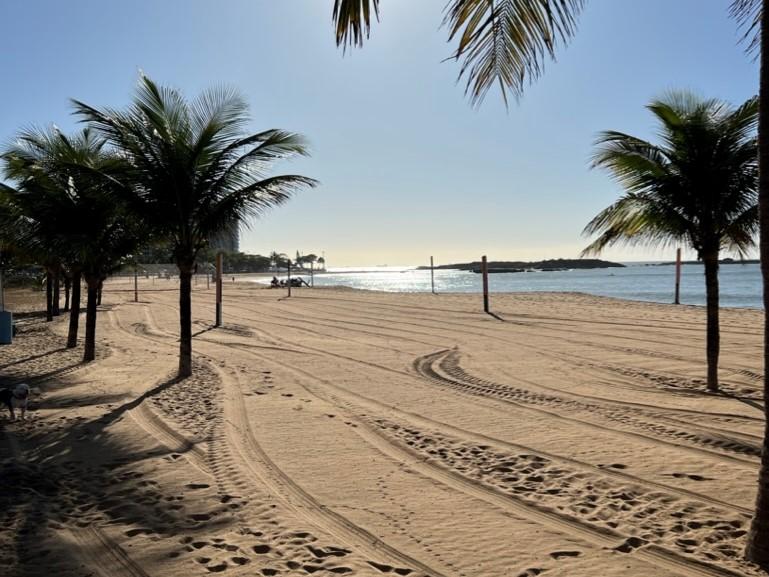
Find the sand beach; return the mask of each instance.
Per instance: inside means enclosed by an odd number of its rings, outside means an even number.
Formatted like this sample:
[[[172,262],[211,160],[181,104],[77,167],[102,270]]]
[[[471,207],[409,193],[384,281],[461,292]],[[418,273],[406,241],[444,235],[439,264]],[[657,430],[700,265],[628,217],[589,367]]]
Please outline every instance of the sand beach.
[[[22,318],[14,345],[0,347],[0,377],[4,382],[29,381],[35,393],[27,422],[0,419],[0,457],[5,489],[0,497],[0,573],[7,575],[115,576],[270,575],[555,576],[638,575],[759,575],[741,556],[754,500],[761,434],[760,310],[722,310],[722,396],[704,394],[704,312],[701,308],[643,303],[564,293],[493,295],[493,317],[483,313],[478,295],[398,294],[337,289],[295,289],[289,300],[283,291],[238,282],[224,285],[224,327],[213,328],[213,292],[198,285],[193,294],[195,375],[176,382],[178,315],[176,290],[141,290],[138,304],[124,283],[107,284],[98,329],[100,337],[96,362],[80,365],[79,350],[64,350],[65,316],[47,324],[37,316]]]

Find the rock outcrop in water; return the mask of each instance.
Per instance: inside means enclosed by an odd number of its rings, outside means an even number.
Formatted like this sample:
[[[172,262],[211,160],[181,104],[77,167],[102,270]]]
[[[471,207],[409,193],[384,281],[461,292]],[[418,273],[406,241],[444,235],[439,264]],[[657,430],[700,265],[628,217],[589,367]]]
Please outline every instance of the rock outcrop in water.
[[[597,259],[551,259],[547,260],[526,262],[522,261],[491,261],[487,262],[489,273],[514,273],[530,271],[542,271],[549,272],[576,269],[589,269],[602,268],[625,267],[623,264]],[[467,270],[480,273],[481,267],[481,262],[475,261],[470,263],[461,263],[436,266],[435,269]],[[425,266],[418,269],[430,269]]]

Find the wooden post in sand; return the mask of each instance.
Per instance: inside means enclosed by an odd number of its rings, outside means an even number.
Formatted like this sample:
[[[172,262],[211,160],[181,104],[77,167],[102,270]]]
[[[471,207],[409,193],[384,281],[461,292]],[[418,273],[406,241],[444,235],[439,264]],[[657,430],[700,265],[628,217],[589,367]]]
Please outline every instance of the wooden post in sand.
[[[488,273],[487,258],[484,254],[482,257],[482,267],[483,289],[484,311],[489,314],[489,305],[488,282]]]
[[[434,272],[434,260],[432,255],[430,258],[431,284],[431,290],[432,294],[435,294]]]
[[[216,302],[215,325],[217,327],[221,326],[222,322],[222,287],[223,265],[223,261],[222,263],[223,256],[220,251],[216,256]]]
[[[291,262],[292,261],[288,260],[287,265],[287,281],[288,295],[286,296],[290,297],[291,295]]]
[[[134,270],[134,302],[138,302],[138,264],[136,264]]]
[[[680,304],[680,292],[681,270],[681,248],[677,248],[676,261],[675,284],[675,295],[674,304]]]

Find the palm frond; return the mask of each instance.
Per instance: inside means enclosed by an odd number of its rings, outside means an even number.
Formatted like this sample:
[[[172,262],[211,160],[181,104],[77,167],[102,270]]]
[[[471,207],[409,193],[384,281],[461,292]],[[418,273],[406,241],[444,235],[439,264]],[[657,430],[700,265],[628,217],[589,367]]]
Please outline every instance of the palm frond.
[[[723,234],[723,244],[726,249],[737,254],[742,258],[746,257],[751,249],[756,246],[756,240],[759,230],[759,218],[758,205],[756,204],[745,209],[742,213],[737,215],[725,228]]]
[[[332,17],[334,23],[337,46],[347,47],[362,46],[364,39],[369,37],[371,25],[372,13],[379,20],[379,0],[335,0]]]
[[[504,101],[508,101],[508,91],[518,98],[526,85],[541,76],[546,58],[555,58],[555,52],[559,43],[566,44],[576,30],[576,19],[584,5],[584,0],[451,0],[445,9],[444,24],[449,28],[449,40],[458,39],[458,45],[451,58],[462,62],[458,79],[466,78],[465,90],[474,105],[479,105],[493,86],[498,85]]]
[[[250,217],[263,215],[270,208],[279,206],[289,200],[295,193],[304,188],[311,188],[317,186],[318,182],[313,179],[298,175],[280,175],[252,182],[249,186],[240,187],[223,196],[212,203],[200,214],[196,224],[195,237],[203,241],[227,228],[234,221],[248,226]]]
[[[731,14],[744,29],[743,41],[747,42],[747,52],[758,52],[760,41],[759,37],[761,20],[762,0],[733,0],[730,9]]]

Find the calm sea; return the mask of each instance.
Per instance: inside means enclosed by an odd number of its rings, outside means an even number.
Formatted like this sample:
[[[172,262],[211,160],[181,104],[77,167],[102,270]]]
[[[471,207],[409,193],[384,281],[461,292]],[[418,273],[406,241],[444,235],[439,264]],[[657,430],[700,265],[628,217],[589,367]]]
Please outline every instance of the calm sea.
[[[491,292],[547,291],[575,291],[627,299],[667,303],[673,302],[674,293],[674,265],[653,266],[629,262],[627,268],[619,268],[546,272],[498,273],[489,275]],[[345,286],[354,288],[395,292],[427,292],[431,290],[429,270],[418,270],[406,267],[374,267],[362,269],[335,269],[323,274],[315,274],[314,281],[317,286]],[[720,290],[721,306],[762,308],[759,264],[730,264],[720,266]],[[481,274],[453,270],[435,270],[435,287],[437,292],[481,292]],[[681,302],[687,304],[703,305],[705,301],[704,272],[702,264],[683,265],[681,288]],[[299,275],[308,280],[309,275]]]

